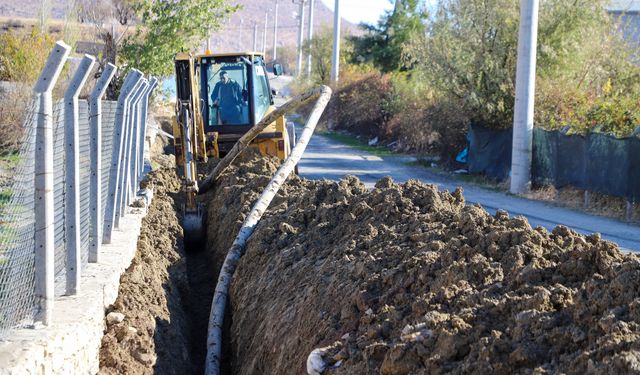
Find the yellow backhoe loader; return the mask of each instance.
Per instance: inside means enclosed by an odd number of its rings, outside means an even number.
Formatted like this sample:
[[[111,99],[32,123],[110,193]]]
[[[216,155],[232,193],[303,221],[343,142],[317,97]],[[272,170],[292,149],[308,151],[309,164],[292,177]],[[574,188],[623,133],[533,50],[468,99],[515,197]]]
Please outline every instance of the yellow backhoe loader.
[[[217,54],[207,53],[195,56],[189,53],[178,53],[175,58],[177,99],[173,127],[176,162],[183,181],[182,189],[185,195],[183,228],[185,241],[196,242],[204,239],[203,209],[196,199],[198,193],[197,162],[206,162],[208,157],[224,157],[241,137],[269,113],[275,109],[263,54],[254,52],[241,53]],[[263,130],[251,144],[263,154],[275,156],[282,160],[286,159],[295,141],[295,137],[291,124],[287,130],[284,116],[280,116]],[[281,68],[276,65],[273,70],[277,76],[281,72]]]

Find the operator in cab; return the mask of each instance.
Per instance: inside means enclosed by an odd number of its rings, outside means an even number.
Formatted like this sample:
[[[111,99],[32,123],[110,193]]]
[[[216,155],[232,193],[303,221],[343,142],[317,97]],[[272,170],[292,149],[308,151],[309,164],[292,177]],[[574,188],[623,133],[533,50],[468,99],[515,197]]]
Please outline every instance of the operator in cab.
[[[241,86],[235,81],[230,78],[228,72],[223,70],[219,73],[220,81],[215,86],[211,96],[212,104],[217,110],[219,118],[219,123],[224,125],[229,124],[242,124],[242,113],[241,111],[243,102]]]

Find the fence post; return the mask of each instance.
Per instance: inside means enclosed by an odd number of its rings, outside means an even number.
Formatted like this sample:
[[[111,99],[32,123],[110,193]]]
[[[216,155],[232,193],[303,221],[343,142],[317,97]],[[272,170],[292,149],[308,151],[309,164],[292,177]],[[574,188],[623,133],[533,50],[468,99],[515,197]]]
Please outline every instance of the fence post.
[[[125,140],[123,143],[123,161],[121,165],[120,172],[122,176],[122,182],[121,186],[122,190],[122,195],[119,196],[118,206],[120,218],[126,214],[126,208],[130,202],[131,196],[131,190],[132,186],[130,169],[131,161],[131,151],[132,139],[134,134],[135,120],[135,104],[146,84],[146,79],[142,78],[132,94],[128,103],[128,119],[125,123]]]
[[[117,69],[115,65],[108,63],[102,73],[90,95],[90,111],[89,115],[90,119],[91,145],[91,165],[90,198],[90,214],[91,226],[89,252],[89,262],[93,263],[97,263],[99,259],[103,226],[102,207],[102,183],[101,179],[102,161],[102,155],[101,151],[102,145],[102,102],[102,98]]]
[[[125,209],[129,193],[129,185],[127,169],[128,165],[129,146],[131,134],[131,125],[133,118],[132,104],[144,81],[142,75],[136,84],[127,100],[126,107],[126,115],[122,125],[123,138],[121,152],[121,159],[118,172],[119,176],[119,181],[117,199],[115,207],[116,211],[115,227],[118,228],[120,219],[127,213]]]
[[[518,38],[514,113],[513,120],[512,154],[511,171],[510,192],[514,194],[524,193],[530,190],[531,180],[532,148],[534,117],[536,66],[539,0],[520,0],[520,22]]]
[[[54,300],[54,221],[53,144],[53,114],[52,91],[70,52],[71,48],[62,41],[58,41],[51,52],[35,86],[34,91],[39,101],[36,128],[35,177],[35,235],[35,294],[37,310],[34,319],[46,325],[50,324]]]
[[[107,244],[111,243],[112,232],[117,223],[116,219],[119,219],[118,214],[117,206],[120,182],[120,175],[119,171],[122,161],[122,153],[123,149],[122,145],[124,136],[124,122],[127,118],[126,113],[129,98],[140,80],[142,75],[140,71],[133,69],[126,77],[122,87],[118,98],[114,128],[113,148],[110,163],[110,170],[108,194],[103,229],[103,244]]]
[[[142,128],[142,103],[145,96],[150,86],[149,81],[147,81],[147,84],[144,89],[141,93],[140,97],[135,107],[136,117],[136,125],[134,130],[135,132],[135,137],[133,138],[132,151],[132,170],[131,175],[133,183],[132,191],[135,197],[138,190],[138,177],[137,173],[139,168],[139,162],[138,158],[139,152],[139,146],[140,132]]]
[[[150,95],[158,84],[158,80],[156,77],[152,77],[149,82],[149,87],[142,100],[142,114],[141,127],[138,158],[138,163],[139,169],[137,178],[140,179],[144,172],[145,163],[144,162],[144,154],[146,134],[148,113],[148,107]]]
[[[140,95],[137,99],[136,103],[134,103],[136,116],[135,118],[136,122],[136,126],[134,127],[135,135],[134,142],[131,146],[131,160],[132,164],[131,173],[131,178],[133,182],[133,187],[131,190],[135,198],[139,188],[138,171],[140,168],[140,158],[137,156],[140,155],[140,142],[141,132],[144,126],[142,119],[142,108],[144,99],[151,89],[151,82],[149,79],[144,88],[140,93]]]
[[[64,95],[65,107],[64,113],[65,153],[66,157],[65,164],[66,174],[64,191],[66,196],[65,213],[65,226],[66,240],[65,244],[67,257],[66,268],[66,295],[75,295],[79,284],[81,260],[80,248],[81,244],[80,233],[80,189],[79,134],[78,125],[79,119],[78,97],[93,67],[95,60],[94,56],[84,55]]]

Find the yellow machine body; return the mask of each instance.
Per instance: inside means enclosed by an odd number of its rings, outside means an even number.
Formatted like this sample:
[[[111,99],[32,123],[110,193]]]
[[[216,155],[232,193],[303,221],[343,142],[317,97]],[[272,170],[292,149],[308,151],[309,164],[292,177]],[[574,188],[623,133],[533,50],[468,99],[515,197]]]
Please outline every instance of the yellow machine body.
[[[175,58],[176,76],[176,105],[173,127],[176,162],[183,178],[183,191],[185,195],[184,219],[185,236],[199,237],[194,232],[203,230],[197,223],[202,219],[202,209],[195,200],[198,190],[197,177],[197,161],[206,162],[208,157],[224,157],[241,137],[273,110],[273,93],[270,87],[263,54],[254,52],[218,54],[207,53],[195,56],[189,53],[178,53]],[[287,158],[291,150],[290,139],[284,117],[281,116],[263,130],[250,145],[259,150],[262,154],[275,156],[282,160]]]
[[[187,100],[194,109],[192,117],[192,128],[197,140],[191,147],[196,160],[201,161],[206,161],[207,157],[223,157],[242,135],[261,120],[265,115],[274,110],[272,94],[263,61],[263,54],[255,52],[245,52],[243,53],[203,54],[194,56],[186,53],[180,53],[176,55],[176,79],[179,87],[181,79],[184,85],[189,87],[181,99],[179,91],[177,103]],[[250,110],[255,104],[256,100],[254,87],[259,84],[263,85],[268,91],[260,94],[268,95],[269,106],[261,113],[255,113],[247,117],[243,124],[226,125],[222,124],[213,124],[207,113],[212,104],[209,90],[203,87],[203,82],[210,82],[216,77],[211,77],[206,67],[206,62],[212,59],[236,59],[240,62],[259,62],[249,68],[253,70],[247,87],[243,89]],[[251,146],[259,150],[262,154],[275,156],[282,160],[286,159],[291,149],[284,117],[282,116],[266,127],[256,139],[252,142]],[[180,152],[182,148],[183,136],[181,126],[179,122],[179,104],[177,104],[174,125],[174,143],[176,147],[176,161],[178,165],[184,165],[184,153]],[[178,65],[188,65],[189,69],[180,69]],[[254,74],[257,70],[262,70],[262,74]]]

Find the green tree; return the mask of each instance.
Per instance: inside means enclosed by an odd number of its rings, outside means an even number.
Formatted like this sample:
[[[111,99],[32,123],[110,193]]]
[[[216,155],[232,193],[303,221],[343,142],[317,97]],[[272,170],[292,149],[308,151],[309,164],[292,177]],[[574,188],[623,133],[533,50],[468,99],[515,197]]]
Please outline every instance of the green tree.
[[[315,82],[328,84],[330,77],[332,52],[333,48],[333,29],[325,26],[320,32],[316,33],[311,41],[306,41],[303,47],[303,51],[305,55],[310,54],[312,59],[312,75],[311,79]],[[343,49],[342,54],[345,54],[345,50],[349,47],[343,45]]]
[[[511,126],[513,114],[519,21],[519,2],[515,0],[441,0],[426,35],[420,41],[414,39],[411,47],[417,51],[416,64],[422,74],[420,79],[429,82],[438,94],[450,96],[462,102],[471,120],[495,128],[507,128]],[[605,46],[619,45],[619,36],[615,33],[612,21],[604,9],[605,0],[545,0],[540,7],[538,42],[538,83],[543,86],[548,82],[565,89],[555,91],[576,94],[576,89],[598,91],[602,84],[612,77],[619,77],[615,83],[629,82],[631,64],[622,48],[615,54],[605,53]]]
[[[164,76],[170,75],[173,70],[173,58],[176,52],[192,50],[197,47],[214,31],[220,28],[221,22],[234,12],[238,10],[240,6],[230,6],[226,0],[141,0],[133,5],[140,21],[134,34],[125,40],[122,50],[122,56],[130,66],[133,66],[149,74]]]
[[[384,72],[389,72],[399,70],[406,70],[411,68],[411,51],[405,48],[409,41],[425,33],[428,14],[424,8],[423,0],[396,0],[394,10],[385,13],[380,19],[377,25],[362,24],[361,27],[368,32],[363,37],[353,37],[357,62],[369,61]]]

